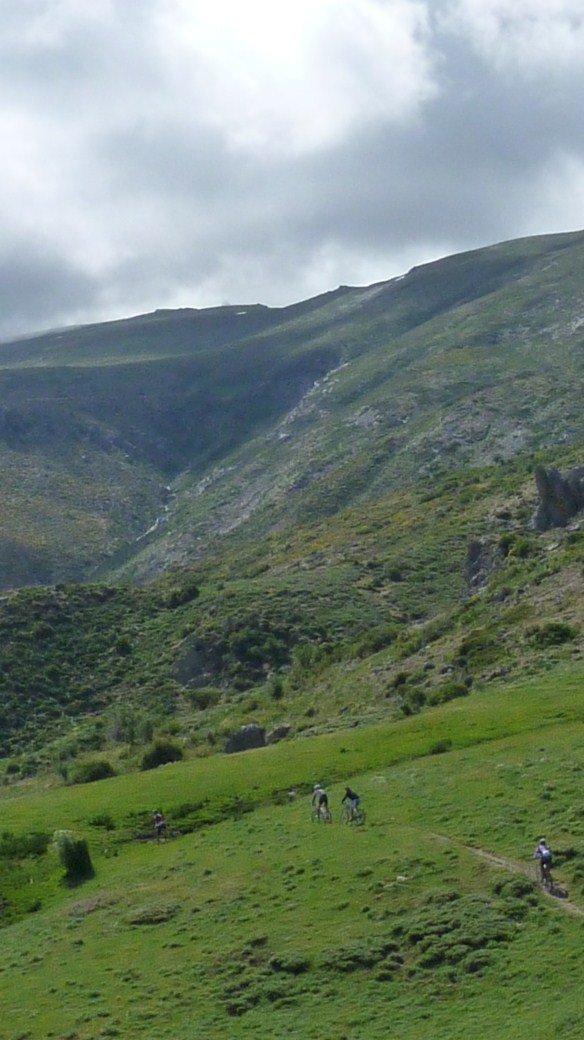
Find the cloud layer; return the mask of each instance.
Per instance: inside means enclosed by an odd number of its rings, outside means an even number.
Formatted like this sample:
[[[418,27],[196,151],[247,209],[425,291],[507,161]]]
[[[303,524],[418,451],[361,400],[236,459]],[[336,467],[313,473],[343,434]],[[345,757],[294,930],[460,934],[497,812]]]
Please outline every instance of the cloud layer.
[[[328,290],[340,283],[361,284],[392,277],[418,262],[506,238],[584,227],[584,132],[581,99],[584,82],[584,17],[576,0],[397,0],[213,0],[93,0],[90,6],[72,0],[0,0],[0,141],[2,148],[0,215],[0,338],[58,325],[121,316],[155,308],[259,301],[277,306]]]

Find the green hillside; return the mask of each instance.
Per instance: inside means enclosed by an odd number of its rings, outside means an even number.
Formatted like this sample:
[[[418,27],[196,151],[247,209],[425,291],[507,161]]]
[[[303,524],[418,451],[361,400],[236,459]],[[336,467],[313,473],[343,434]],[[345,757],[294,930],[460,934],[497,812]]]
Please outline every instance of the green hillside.
[[[219,1037],[348,1036],[377,1040],[392,1034],[408,1040],[500,1033],[510,1040],[529,1034],[579,1038],[582,1029],[581,944],[584,904],[580,777],[584,765],[582,735],[582,672],[555,671],[545,682],[518,685],[433,709],[428,715],[235,755],[174,765],[152,773],[46,792],[11,791],[3,796],[4,835],[0,849],[5,927],[0,958],[0,982],[6,1039],[55,1037]],[[95,877],[73,887],[62,883],[63,868],[52,850],[18,858],[28,835],[65,828],[88,841]],[[543,830],[556,851],[554,895],[548,897],[535,886],[531,851]],[[359,792],[368,817],[360,829],[337,823],[344,780]],[[328,786],[335,819],[330,827],[310,822],[310,791],[315,777]],[[158,844],[146,840],[153,805],[165,809],[175,838]]]
[[[146,586],[95,584],[23,589],[0,602],[1,773],[6,782],[42,772],[74,780],[89,760],[123,772],[140,766],[148,741],[171,740],[180,754],[203,756],[222,750],[227,739],[243,725],[287,726],[292,737],[370,720],[407,715],[513,676],[542,673],[559,662],[578,662],[583,648],[581,580],[584,538],[580,525],[538,533],[529,526],[536,502],[532,463],[517,462],[445,476],[426,489],[418,486],[379,499],[373,506],[349,508],[324,524],[288,527],[267,539],[245,544],[237,531],[194,569],[174,572]]]

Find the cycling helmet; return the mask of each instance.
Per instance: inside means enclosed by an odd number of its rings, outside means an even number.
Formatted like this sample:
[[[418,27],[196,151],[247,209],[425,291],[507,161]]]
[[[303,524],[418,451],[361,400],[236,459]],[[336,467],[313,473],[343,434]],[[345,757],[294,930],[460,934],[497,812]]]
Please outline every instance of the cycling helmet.
[[[318,790],[322,789],[320,783],[316,783],[313,787],[313,792],[315,792]]]

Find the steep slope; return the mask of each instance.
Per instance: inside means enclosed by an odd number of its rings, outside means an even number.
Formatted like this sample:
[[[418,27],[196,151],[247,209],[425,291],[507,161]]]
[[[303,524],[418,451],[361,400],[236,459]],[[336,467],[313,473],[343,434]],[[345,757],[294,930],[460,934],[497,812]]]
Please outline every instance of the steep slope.
[[[316,519],[364,496],[372,497],[442,469],[487,462],[577,437],[581,352],[583,233],[509,242],[414,269],[402,278],[361,289],[344,288],[287,308],[235,307],[167,312],[41,336],[0,347],[0,465],[4,480],[0,586],[85,579],[137,556],[127,574],[142,579],[207,552],[209,541],[252,518],[251,535],[291,521]]]
[[[584,235],[575,235],[499,246],[416,269],[403,279],[361,292],[358,310],[349,309],[347,297],[331,306],[346,308],[342,320],[338,316],[320,342],[336,343],[342,362],[313,384],[300,402],[266,432],[244,444],[200,477],[187,471],[176,480],[172,509],[125,573],[135,577],[150,577],[172,564],[184,564],[206,552],[216,538],[241,526],[243,539],[294,522],[311,523],[361,499],[373,499],[395,488],[469,466],[491,464],[554,445],[575,444],[581,440],[580,400],[583,372],[584,282]]]
[[[74,781],[95,767],[124,772],[141,767],[151,739],[170,740],[175,754],[215,755],[242,726],[252,724],[268,732],[282,726],[291,737],[359,725],[368,720],[402,717],[524,674],[544,674],[550,667],[579,661],[584,648],[581,571],[584,564],[584,530],[582,514],[564,528],[536,532],[529,523],[537,505],[532,463],[516,460],[487,468],[457,472],[347,509],[315,525],[292,525],[265,537],[243,543],[237,530],[222,539],[219,550],[188,570],[176,571],[145,585],[89,584],[20,590],[0,601],[0,775],[6,783],[39,773]],[[565,450],[556,450],[547,463],[569,459]]]

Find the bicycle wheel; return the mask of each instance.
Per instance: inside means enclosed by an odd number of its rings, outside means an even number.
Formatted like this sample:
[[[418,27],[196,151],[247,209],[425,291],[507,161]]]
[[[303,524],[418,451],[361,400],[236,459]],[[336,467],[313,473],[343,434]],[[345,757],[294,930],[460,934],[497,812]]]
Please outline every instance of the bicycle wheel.
[[[332,822],[332,814],[329,808],[324,808],[318,809],[314,809],[311,817],[312,821],[316,823],[328,823]]]
[[[350,824],[352,817],[351,811],[349,807],[345,805],[342,807],[339,819],[340,824]]]
[[[359,808],[354,811],[353,820],[356,826],[360,826],[364,824],[366,817],[365,811]]]

